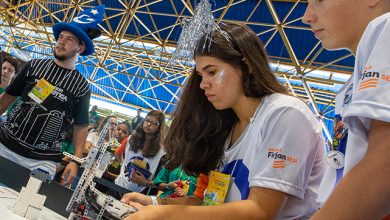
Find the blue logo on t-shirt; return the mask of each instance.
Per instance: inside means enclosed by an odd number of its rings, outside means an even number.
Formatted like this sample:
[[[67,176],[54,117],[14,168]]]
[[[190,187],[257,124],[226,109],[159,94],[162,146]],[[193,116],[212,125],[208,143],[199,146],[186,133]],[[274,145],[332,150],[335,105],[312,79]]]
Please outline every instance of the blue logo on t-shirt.
[[[249,175],[249,171],[247,167],[244,165],[242,160],[235,160],[231,162],[224,166],[222,173],[231,175],[231,176],[234,180],[234,184],[236,185],[239,190],[241,195],[241,199],[244,200],[248,198],[250,189],[249,186],[249,180],[248,182]]]
[[[127,171],[128,176],[130,176],[133,169],[137,172],[143,175],[147,180],[151,175],[152,174],[150,171],[150,164],[146,161],[144,161],[144,158],[139,156],[133,156],[129,161],[126,167],[125,168]]]

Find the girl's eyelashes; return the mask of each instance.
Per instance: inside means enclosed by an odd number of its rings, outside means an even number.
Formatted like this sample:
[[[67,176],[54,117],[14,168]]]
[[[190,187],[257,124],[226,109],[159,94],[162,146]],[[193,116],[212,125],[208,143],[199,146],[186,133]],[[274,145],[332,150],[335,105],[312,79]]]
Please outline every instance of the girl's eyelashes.
[[[214,70],[210,71],[207,73],[212,76],[216,74],[216,71]]]
[[[213,76],[218,72],[215,70],[210,70],[212,71],[208,71],[207,74],[208,75]],[[204,75],[200,72],[196,71],[196,74],[201,77]]]

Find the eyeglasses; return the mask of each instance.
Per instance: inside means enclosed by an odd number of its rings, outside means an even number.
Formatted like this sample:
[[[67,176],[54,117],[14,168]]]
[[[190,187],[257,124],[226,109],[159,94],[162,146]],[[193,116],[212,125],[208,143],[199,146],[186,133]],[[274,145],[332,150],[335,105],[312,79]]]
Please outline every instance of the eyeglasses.
[[[113,126],[117,126],[119,124],[116,122],[111,122],[109,123]]]
[[[158,126],[161,124],[159,122],[150,120],[151,119],[146,118],[145,121],[145,123],[149,123],[153,125],[154,126]]]

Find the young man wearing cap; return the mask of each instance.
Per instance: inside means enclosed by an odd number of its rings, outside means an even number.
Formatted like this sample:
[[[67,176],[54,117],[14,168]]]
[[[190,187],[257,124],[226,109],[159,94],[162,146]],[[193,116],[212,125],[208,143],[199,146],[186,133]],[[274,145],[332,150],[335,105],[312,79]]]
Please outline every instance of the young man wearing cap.
[[[0,98],[0,113],[4,112],[17,96],[21,96],[22,100],[13,110],[6,122],[0,125],[0,155],[30,169],[41,168],[54,176],[57,164],[61,161],[61,142],[63,138],[65,129],[69,126],[68,121],[74,118],[74,125],[73,140],[75,148],[75,156],[81,157],[84,144],[87,135],[88,115],[90,92],[88,81],[74,68],[79,55],[84,56],[94,53],[94,48],[92,39],[100,35],[100,31],[95,28],[102,19],[104,12],[104,5],[92,9],[88,9],[82,12],[69,23],[61,22],[53,25],[53,33],[57,42],[54,52],[55,60],[35,59],[28,62],[23,66],[18,75]],[[78,170],[78,165],[74,162],[70,162],[65,169],[62,179],[62,184],[67,185],[71,183]]]

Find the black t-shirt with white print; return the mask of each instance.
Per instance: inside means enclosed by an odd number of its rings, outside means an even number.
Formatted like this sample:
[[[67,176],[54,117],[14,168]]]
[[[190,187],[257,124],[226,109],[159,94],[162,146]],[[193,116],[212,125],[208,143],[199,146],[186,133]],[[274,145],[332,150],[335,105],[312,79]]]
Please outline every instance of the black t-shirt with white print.
[[[39,59],[29,61],[24,65],[15,79],[5,91],[12,96],[21,96],[22,101],[18,102],[11,112],[6,122],[0,126],[0,142],[13,151],[25,157],[36,159],[59,161],[61,160],[61,142],[64,136],[64,131],[69,125],[69,123],[73,118],[76,125],[88,125],[88,114],[90,95],[91,94],[87,80],[76,70],[71,70],[60,67],[52,60],[43,60]],[[44,79],[55,87],[49,96],[40,104],[31,99],[28,94],[40,79]]]

